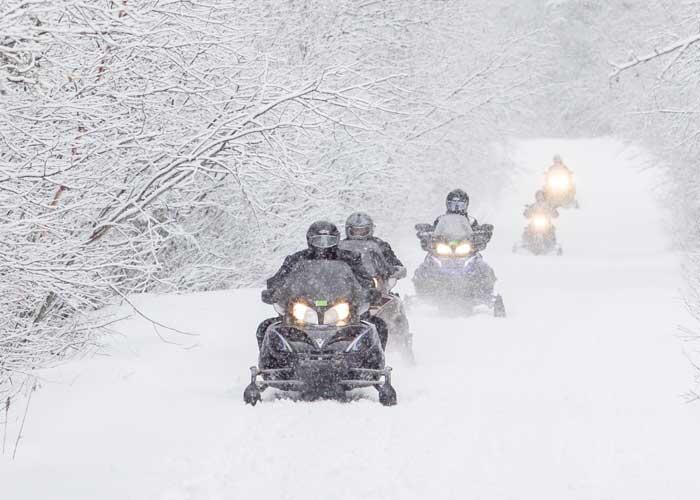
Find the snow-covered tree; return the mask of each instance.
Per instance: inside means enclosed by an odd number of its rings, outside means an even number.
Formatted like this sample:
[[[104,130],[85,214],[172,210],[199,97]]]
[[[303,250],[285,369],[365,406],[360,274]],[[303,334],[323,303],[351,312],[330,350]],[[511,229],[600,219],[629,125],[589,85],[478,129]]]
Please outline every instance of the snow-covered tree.
[[[0,304],[0,388],[14,376],[92,343],[91,332],[115,319],[94,311],[136,292],[207,289],[258,283],[275,267],[282,254],[301,245],[306,225],[321,216],[340,222],[348,212],[363,209],[395,223],[406,214],[396,212],[410,192],[420,213],[433,189],[470,181],[488,182],[498,173],[491,166],[490,145],[518,125],[525,100],[539,87],[531,69],[538,67],[531,48],[538,31],[525,21],[515,31],[507,16],[522,15],[515,0],[495,6],[490,2],[391,0],[385,2],[249,0],[238,2],[83,0],[10,0],[0,3]]]

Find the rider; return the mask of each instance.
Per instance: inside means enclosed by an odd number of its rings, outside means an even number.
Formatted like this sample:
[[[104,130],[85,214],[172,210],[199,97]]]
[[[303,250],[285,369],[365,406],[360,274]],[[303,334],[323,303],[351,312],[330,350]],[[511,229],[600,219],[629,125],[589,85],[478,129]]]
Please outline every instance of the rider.
[[[475,218],[468,216],[469,198],[468,194],[462,189],[454,189],[447,194],[446,201],[446,213],[438,217],[435,221],[433,225],[435,229],[443,216],[449,214],[454,214],[461,215],[467,218],[471,225],[473,230],[477,230],[479,226],[478,222]]]
[[[348,264],[352,269],[357,280],[363,288],[369,289],[374,286],[372,276],[366,273],[361,261],[361,257],[358,253],[337,248],[340,241],[340,233],[335,224],[324,221],[317,221],[310,226],[307,232],[306,237],[308,248],[286,257],[281,267],[275,275],[267,280],[267,289],[263,291],[262,296],[263,302],[274,304],[274,293],[278,287],[282,285],[286,277],[294,268],[298,262],[306,260],[341,260]]]
[[[388,265],[392,267],[395,272],[404,267],[403,263],[398,258],[389,243],[375,236],[374,231],[375,226],[373,220],[367,213],[357,212],[350,215],[346,221],[345,228],[347,240],[363,240],[375,243],[379,248],[384,259]]]
[[[558,218],[559,213],[555,206],[552,205],[547,201],[546,194],[543,190],[538,190],[535,194],[536,202],[525,207],[524,216],[529,219],[532,215],[539,213],[546,215],[550,218]]]
[[[460,215],[466,218],[469,222],[473,230],[483,234],[483,245],[489,242],[493,234],[494,226],[490,224],[486,224],[480,225],[477,220],[468,214],[469,200],[468,194],[463,189],[454,189],[447,194],[446,201],[446,213],[438,217],[433,224],[433,229],[435,229],[443,217],[452,214]],[[429,242],[430,233],[419,233],[419,237],[424,250]]]
[[[286,257],[281,267],[275,275],[267,280],[267,287],[262,293],[262,301],[268,304],[274,304],[276,299],[275,295],[280,286],[284,285],[285,278],[289,275],[299,262],[307,260],[337,260],[342,261],[349,265],[360,285],[364,288],[370,290],[370,295],[372,299],[378,298],[380,294],[375,288],[373,277],[368,274],[363,267],[360,254],[351,251],[343,250],[338,247],[340,240],[340,232],[334,224],[326,221],[317,221],[310,226],[306,235],[308,248]],[[266,331],[270,324],[278,320],[277,316],[263,321],[259,326],[256,334],[259,348],[261,346]],[[379,319],[375,324],[385,345],[387,332],[386,325]]]
[[[559,154],[555,154],[553,158],[553,164],[547,169],[547,174],[553,173],[558,170],[559,171],[564,171],[568,175],[572,175],[573,173],[563,162],[562,158]]]

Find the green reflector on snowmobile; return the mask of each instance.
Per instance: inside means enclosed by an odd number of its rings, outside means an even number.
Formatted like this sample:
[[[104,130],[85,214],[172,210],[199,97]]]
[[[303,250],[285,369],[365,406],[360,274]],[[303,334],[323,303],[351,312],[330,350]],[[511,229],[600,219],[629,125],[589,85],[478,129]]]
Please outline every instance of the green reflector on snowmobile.
[[[326,300],[317,300],[316,299],[315,304],[317,307],[325,307],[328,305],[328,301]]]

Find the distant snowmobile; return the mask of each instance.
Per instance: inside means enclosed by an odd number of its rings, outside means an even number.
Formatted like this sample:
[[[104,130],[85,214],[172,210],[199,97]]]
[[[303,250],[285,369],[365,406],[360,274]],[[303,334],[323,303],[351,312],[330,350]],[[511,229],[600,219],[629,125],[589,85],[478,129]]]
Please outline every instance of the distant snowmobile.
[[[579,204],[576,198],[576,190],[573,173],[562,162],[560,157],[555,156],[554,164],[549,168],[545,174],[545,185],[543,189],[548,203],[554,207],[559,208],[579,208]]]
[[[428,253],[423,262],[415,272],[413,280],[417,297],[446,308],[463,310],[471,314],[476,306],[487,306],[496,317],[505,317],[506,313],[502,297],[494,293],[495,273],[484,261],[479,251],[485,247],[490,235],[485,234],[478,230],[474,230],[466,217],[456,214],[445,214],[434,229],[430,224],[416,224],[417,236]]]
[[[348,390],[364,387],[376,387],[380,402],[387,407],[397,403],[396,393],[391,383],[391,368],[385,365],[384,351],[376,328],[371,322],[360,319],[370,308],[369,291],[358,283],[351,269],[345,262],[335,260],[300,261],[276,291],[273,300],[280,319],[267,326],[260,350],[258,367],[251,367],[251,381],[244,392],[244,402],[254,405],[261,400],[261,393],[269,387],[300,393],[302,397],[312,399],[320,397],[343,398]]]
[[[392,292],[398,280],[406,277],[406,271],[405,267],[391,268],[382,255],[379,247],[373,240],[359,239],[346,239],[341,241],[339,247],[344,250],[349,250],[359,253],[362,257],[362,263],[367,273],[374,277],[376,288],[381,291],[381,297],[379,301],[374,301],[370,309],[370,314],[379,317],[386,323],[389,330],[387,348],[398,351],[406,361],[413,362],[414,358],[412,347],[412,335],[409,328],[408,320],[403,302],[399,295]]]
[[[553,223],[553,218],[558,215],[556,211],[552,209],[546,210],[533,206],[526,209],[525,214],[528,220],[527,224],[523,232],[521,244],[514,247],[514,252],[517,252],[521,247],[535,255],[541,255],[555,253],[558,255],[564,254],[562,248],[558,245],[556,237],[556,229]]]

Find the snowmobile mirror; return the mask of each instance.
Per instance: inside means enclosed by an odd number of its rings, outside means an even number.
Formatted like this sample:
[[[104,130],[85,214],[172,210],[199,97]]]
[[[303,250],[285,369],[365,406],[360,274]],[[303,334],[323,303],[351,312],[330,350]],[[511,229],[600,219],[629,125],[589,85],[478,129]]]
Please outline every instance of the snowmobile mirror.
[[[486,245],[489,241],[489,237],[488,233],[481,231],[474,231],[472,235],[472,243],[474,247],[480,249]]]

